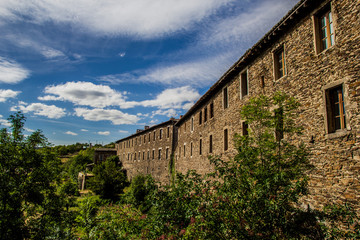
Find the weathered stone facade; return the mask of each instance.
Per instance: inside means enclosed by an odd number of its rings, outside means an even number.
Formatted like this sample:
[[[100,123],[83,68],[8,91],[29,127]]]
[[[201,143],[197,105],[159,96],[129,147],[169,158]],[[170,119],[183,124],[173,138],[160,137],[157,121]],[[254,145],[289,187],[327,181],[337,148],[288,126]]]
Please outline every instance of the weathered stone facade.
[[[168,121],[151,127],[147,127],[143,130],[139,130],[134,134],[126,138],[117,141],[115,146],[120,160],[127,172],[127,174],[130,179],[135,176],[141,174],[145,175],[150,174],[158,181],[165,183],[169,183],[169,162],[172,155],[177,134],[176,129],[174,126],[176,122],[175,118]]]
[[[235,133],[241,134],[244,129],[239,110],[250,98],[261,94],[270,95],[277,91],[282,91],[296,98],[301,104],[297,116],[297,123],[304,127],[304,134],[293,141],[305,143],[311,151],[311,161],[316,168],[310,172],[310,197],[304,201],[310,205],[319,206],[328,202],[351,202],[359,207],[360,187],[359,181],[360,157],[360,2],[351,0],[326,0],[318,1],[302,0],[275,26],[258,42],[241,57],[199,100],[175,125],[178,130],[178,135],[174,152],[176,171],[184,172],[192,168],[201,173],[209,172],[211,168],[208,158],[209,155],[218,155],[225,159],[236,154],[232,139]],[[325,28],[329,37],[326,43],[322,42],[321,21],[322,17],[330,24],[330,28]],[[150,165],[127,165],[132,171],[146,172]],[[163,163],[154,174],[160,176],[168,172],[165,166],[169,163]],[[157,149],[154,145],[145,150]],[[337,102],[333,99],[342,98]],[[134,148],[133,152],[140,151]]]

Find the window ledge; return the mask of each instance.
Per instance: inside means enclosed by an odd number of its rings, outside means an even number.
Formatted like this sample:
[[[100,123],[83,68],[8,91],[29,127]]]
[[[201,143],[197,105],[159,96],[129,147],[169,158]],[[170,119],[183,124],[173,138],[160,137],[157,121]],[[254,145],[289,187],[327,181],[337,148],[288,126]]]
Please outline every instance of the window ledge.
[[[333,139],[342,137],[346,136],[350,134],[350,133],[351,132],[346,129],[341,129],[339,130],[335,131],[337,132],[327,134],[326,138],[329,139]]]

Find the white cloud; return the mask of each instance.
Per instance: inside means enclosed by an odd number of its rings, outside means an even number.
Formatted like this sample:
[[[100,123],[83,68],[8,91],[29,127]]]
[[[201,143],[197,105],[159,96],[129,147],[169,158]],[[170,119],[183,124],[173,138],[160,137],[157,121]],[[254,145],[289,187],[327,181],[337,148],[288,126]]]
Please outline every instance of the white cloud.
[[[184,103],[185,104],[192,103],[192,104],[197,100],[199,99],[200,95],[197,91],[193,89],[189,86],[186,86],[182,87],[170,89],[166,89],[155,98],[156,99],[150,100],[146,100],[139,103],[141,105],[147,107],[158,107],[162,109],[167,108],[183,108]]]
[[[5,90],[6,89],[0,89],[0,102],[4,102],[9,98],[14,98],[20,93],[22,92],[19,91],[14,91],[9,89]]]
[[[102,109],[96,109],[78,108],[74,108],[76,116],[81,117],[82,117],[86,120],[93,121],[111,121],[114,125],[129,124],[136,124],[139,119],[137,116],[121,112],[122,111],[111,109],[112,110]]]
[[[58,23],[70,23],[84,28],[90,31],[103,34],[122,34],[145,37],[155,37],[187,29],[195,23],[214,13],[217,9],[234,0],[154,0],[150,1],[146,0],[79,0],[75,1],[71,0],[54,1],[42,0],[35,1],[21,0],[16,1],[10,0],[2,0],[0,3],[0,12],[2,17],[2,21],[18,21],[24,19],[29,19],[36,23],[42,23],[50,21]]]
[[[126,103],[123,94],[112,89],[108,86],[102,85],[96,85],[90,82],[69,82],[60,85],[52,86],[47,86],[44,91],[47,95],[38,98],[39,100],[48,101],[69,101],[77,105],[89,106],[98,108],[102,108],[108,106],[120,106],[123,108],[127,108],[131,106],[131,103]]]
[[[21,65],[14,61],[0,57],[0,83],[14,84],[22,81],[27,78],[30,74],[29,70],[25,69]]]
[[[65,134],[75,136],[79,135],[78,134],[70,131],[66,131],[68,132],[65,132]]]
[[[31,132],[35,132],[35,130],[27,128],[24,128],[25,131]]]
[[[106,136],[110,135],[110,132],[108,131],[100,131],[98,132],[97,133],[97,134]]]
[[[129,132],[130,131],[120,130],[117,132],[121,133],[128,134]]]
[[[54,119],[58,119],[65,116],[66,112],[64,108],[60,108],[55,106],[56,105],[47,105],[40,103],[33,103],[29,105],[23,102],[20,102],[18,106],[15,106],[11,107],[11,111],[21,111],[25,113],[32,112],[36,115],[43,116]]]
[[[88,130],[86,129],[81,129],[82,132],[88,132]]]
[[[122,52],[118,54],[120,57],[123,57],[127,54],[124,52]]]
[[[4,128],[1,126],[10,127],[11,125],[8,120],[2,118],[4,117],[1,115],[0,116],[0,128]]]
[[[176,117],[177,113],[177,111],[173,109],[164,110],[160,109],[152,112],[152,117],[159,115],[163,115],[169,117]]]

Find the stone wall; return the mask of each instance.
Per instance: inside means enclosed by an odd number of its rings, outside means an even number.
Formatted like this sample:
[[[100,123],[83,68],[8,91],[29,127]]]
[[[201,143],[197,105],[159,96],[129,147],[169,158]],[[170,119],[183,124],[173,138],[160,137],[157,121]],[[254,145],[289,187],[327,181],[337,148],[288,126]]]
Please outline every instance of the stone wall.
[[[225,159],[233,157],[236,153],[232,139],[236,133],[242,134],[243,122],[238,111],[250,98],[260,94],[271,95],[276,91],[282,91],[296,98],[302,104],[298,110],[296,122],[304,128],[304,134],[295,139],[295,143],[305,143],[311,151],[310,160],[316,168],[310,172],[310,197],[304,200],[304,203],[319,207],[328,202],[349,202],[359,207],[360,187],[359,181],[360,159],[360,13],[360,2],[351,0],[315,1],[302,0],[271,30],[257,43],[240,58],[178,122],[164,123],[174,134],[171,138],[153,141],[153,132],[156,131],[157,140],[159,128],[167,128],[160,125],[118,141],[117,146],[118,153],[130,177],[140,173],[150,173],[157,179],[166,184],[169,179],[168,162],[162,155],[161,160],[157,159],[157,150],[169,148],[174,153],[176,170],[184,173],[192,168],[201,173],[207,173],[213,169],[208,160],[208,155],[216,155]],[[339,85],[343,91],[346,127],[331,133],[328,126],[328,91]],[[316,25],[316,19],[325,7],[332,11],[335,44],[324,51],[320,51],[316,36],[318,32]],[[279,50],[283,51],[285,62],[285,75],[279,78],[275,72]],[[247,76],[248,95],[240,83],[245,72]],[[134,159],[134,153],[145,153],[145,160]],[[227,89],[228,106],[224,107],[224,88]],[[226,151],[224,142],[226,131],[228,136],[228,148]],[[141,139],[141,145],[132,145],[136,138]],[[152,150],[155,150],[155,156],[152,160]],[[147,160],[147,152],[150,152],[150,160]],[[121,148],[127,141],[128,147]],[[211,109],[213,105],[213,116],[210,115]],[[212,147],[210,147],[210,135],[212,139]],[[143,144],[143,136],[147,137]],[[151,140],[148,142],[149,133]]]
[[[130,179],[137,175],[141,174],[145,175],[150,174],[158,181],[165,183],[169,183],[169,163],[174,145],[174,134],[176,137],[176,132],[174,125],[176,121],[174,118],[170,120],[150,128],[147,127],[143,130],[139,131],[135,134],[116,142],[117,153],[127,172],[128,178]]]
[[[178,123],[179,133],[179,139],[176,151],[176,169],[181,172],[185,172],[190,169],[195,169],[202,173],[208,172],[211,168],[208,158],[209,152],[209,135],[213,137],[213,155],[219,155],[223,158],[231,157],[236,153],[231,140],[235,133],[242,133],[242,121],[239,114],[239,109],[247,102],[249,98],[261,94],[270,95],[277,91],[282,91],[296,98],[301,104],[298,113],[297,123],[304,127],[304,134],[294,141],[303,142],[311,149],[311,162],[315,165],[315,169],[310,173],[310,184],[311,196],[305,202],[311,205],[319,206],[330,201],[339,203],[346,201],[359,205],[360,133],[360,31],[360,1],[343,0],[345,1],[325,1],[312,9],[300,10],[305,12],[290,29],[276,38],[262,51],[242,65],[243,58],[239,60],[237,72],[230,80],[225,81],[226,74],[217,84],[217,88],[212,88],[206,93],[209,97],[201,99]],[[342,86],[343,90],[346,120],[346,128],[339,130],[334,133],[328,133],[326,102],[326,90],[335,86]],[[322,9],[329,6],[332,12],[335,37],[335,45],[317,54],[315,43],[314,23],[316,14]],[[274,68],[274,54],[279,48],[284,50],[286,75],[275,80]],[[247,70],[248,80],[248,95],[243,97],[241,93],[240,79],[243,72]],[[212,101],[214,105],[214,117],[204,122],[204,110]],[[224,129],[228,129],[229,139],[229,150],[224,150]],[[228,87],[228,108],[224,109],[223,87]],[[202,139],[202,155],[199,154],[200,139]],[[191,132],[191,119],[194,119],[194,128]],[[200,111],[202,114],[202,125],[199,124]],[[190,150],[191,142],[193,146],[191,157]],[[186,153],[184,157],[184,144]]]

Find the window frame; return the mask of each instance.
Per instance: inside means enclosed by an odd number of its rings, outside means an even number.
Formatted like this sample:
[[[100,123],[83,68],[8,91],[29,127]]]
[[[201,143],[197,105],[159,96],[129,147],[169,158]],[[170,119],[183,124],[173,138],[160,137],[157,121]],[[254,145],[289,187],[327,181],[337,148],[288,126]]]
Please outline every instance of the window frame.
[[[229,107],[229,99],[228,94],[229,96],[228,91],[228,86],[224,87],[222,92],[223,94],[223,108],[226,109]]]
[[[278,80],[286,76],[287,74],[286,60],[285,47],[283,43],[281,46],[276,49],[273,53],[273,62],[274,76],[275,80]],[[280,61],[280,57],[278,56],[281,56],[281,63]]]
[[[239,82],[240,88],[240,99],[242,99],[247,96],[249,95],[249,84],[248,73],[248,69],[244,69],[240,74]]]

